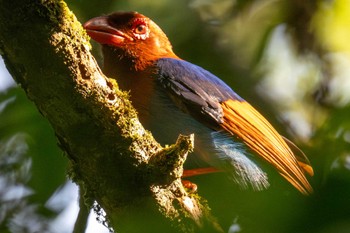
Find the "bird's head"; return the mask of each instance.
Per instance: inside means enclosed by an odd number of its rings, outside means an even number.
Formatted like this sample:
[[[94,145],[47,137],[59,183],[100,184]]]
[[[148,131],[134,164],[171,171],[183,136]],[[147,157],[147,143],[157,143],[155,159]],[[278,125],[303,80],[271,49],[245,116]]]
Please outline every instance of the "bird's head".
[[[136,70],[141,70],[150,63],[162,57],[171,57],[176,58],[177,56],[173,53],[171,44],[163,31],[151,20],[147,17],[136,12],[116,12],[109,15],[97,17],[89,20],[84,25],[88,35],[93,39],[99,43],[113,49],[119,54],[120,58],[126,58],[135,63],[134,65]]]

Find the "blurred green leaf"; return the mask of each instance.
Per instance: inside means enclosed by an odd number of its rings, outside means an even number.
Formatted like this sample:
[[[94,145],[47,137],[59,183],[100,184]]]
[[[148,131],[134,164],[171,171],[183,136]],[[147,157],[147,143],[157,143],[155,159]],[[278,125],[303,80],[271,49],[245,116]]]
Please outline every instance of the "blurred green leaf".
[[[28,176],[28,184],[34,192],[33,193],[30,198],[33,202],[38,203],[43,206],[47,200],[57,188],[65,182],[65,173],[66,161],[62,153],[58,148],[56,144],[56,140],[53,132],[46,119],[41,116],[35,106],[27,98],[22,90],[18,88],[13,88],[0,95],[0,102],[2,107],[0,114],[0,139],[5,139],[20,134],[25,136],[24,142],[27,149],[26,154],[31,160],[31,176]]]

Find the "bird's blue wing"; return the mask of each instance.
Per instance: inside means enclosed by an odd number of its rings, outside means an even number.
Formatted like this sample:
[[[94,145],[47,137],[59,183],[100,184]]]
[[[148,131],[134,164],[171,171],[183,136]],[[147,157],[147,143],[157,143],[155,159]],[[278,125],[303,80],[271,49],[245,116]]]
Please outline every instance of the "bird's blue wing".
[[[157,66],[159,70],[158,77],[159,81],[167,91],[177,106],[185,112],[193,116],[197,120],[214,129],[220,128],[219,125],[222,121],[223,113],[220,103],[230,99],[241,101],[245,101],[241,97],[236,94],[230,87],[217,77],[203,68],[183,60],[168,58],[162,58],[157,61]]]

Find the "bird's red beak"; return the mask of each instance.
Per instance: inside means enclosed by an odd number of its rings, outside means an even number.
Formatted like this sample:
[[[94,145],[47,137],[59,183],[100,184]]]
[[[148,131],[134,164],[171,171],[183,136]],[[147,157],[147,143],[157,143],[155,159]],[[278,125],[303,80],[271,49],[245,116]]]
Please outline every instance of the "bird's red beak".
[[[83,26],[89,36],[94,40],[101,44],[106,44],[115,46],[119,46],[122,45],[125,40],[126,39],[133,40],[129,36],[117,29],[111,26],[108,21],[108,16],[99,16],[101,17],[96,17],[91,19],[84,24]]]

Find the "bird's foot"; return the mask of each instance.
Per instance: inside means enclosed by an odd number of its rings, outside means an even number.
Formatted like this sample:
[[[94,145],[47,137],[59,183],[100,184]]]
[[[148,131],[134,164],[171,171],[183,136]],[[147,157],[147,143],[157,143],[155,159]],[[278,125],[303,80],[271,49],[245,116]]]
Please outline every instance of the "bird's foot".
[[[182,184],[184,187],[185,188],[186,188],[189,193],[194,193],[196,192],[198,187],[197,186],[196,184],[191,182],[187,180],[182,180]]]

